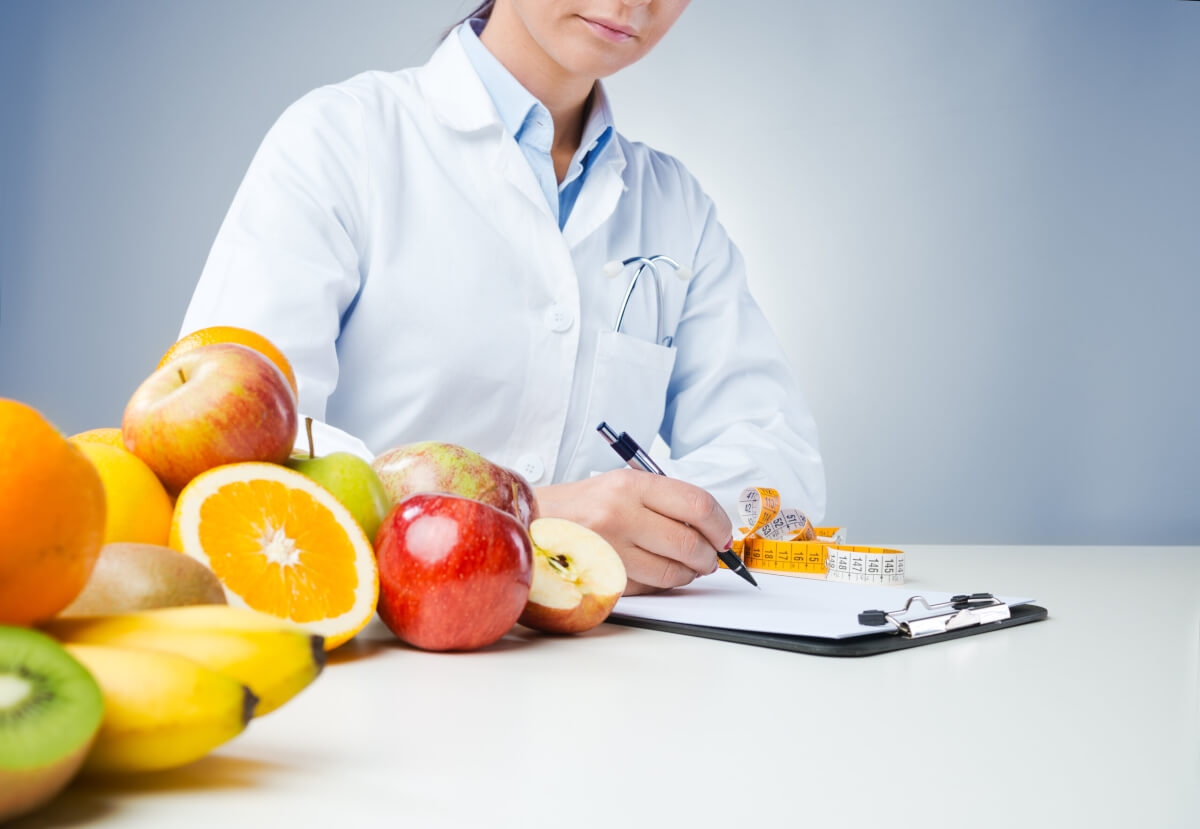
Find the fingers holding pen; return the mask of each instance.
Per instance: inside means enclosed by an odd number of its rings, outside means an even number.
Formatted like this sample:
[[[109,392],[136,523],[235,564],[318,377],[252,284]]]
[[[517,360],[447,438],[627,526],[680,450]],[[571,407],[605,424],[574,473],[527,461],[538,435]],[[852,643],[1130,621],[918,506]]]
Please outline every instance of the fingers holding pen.
[[[691,574],[689,581],[697,575],[708,575],[718,568],[717,550],[698,530],[686,523],[667,517],[648,509],[644,513],[631,539],[639,549],[654,556],[662,562],[663,578],[653,583],[661,587],[679,586],[672,577],[674,570],[665,566],[666,561],[684,568]]]
[[[699,573],[676,560],[664,557],[634,546],[625,548],[622,555],[627,574],[627,585],[625,594],[630,595],[665,590],[689,584],[698,577]]]
[[[716,551],[728,549],[732,536],[732,524],[717,500],[705,490],[681,480],[635,472],[642,487],[642,501],[646,508],[672,521],[685,525],[699,535],[711,550],[715,567]],[[692,540],[679,537],[677,541],[686,543]]]
[[[632,548],[624,556],[632,588],[629,593],[668,589],[688,584],[698,576],[710,574],[718,568],[717,551],[725,549],[732,530],[728,518],[716,500],[704,490],[682,481],[631,470],[617,472],[624,480],[620,483],[634,493],[640,506],[636,523],[629,528]]]

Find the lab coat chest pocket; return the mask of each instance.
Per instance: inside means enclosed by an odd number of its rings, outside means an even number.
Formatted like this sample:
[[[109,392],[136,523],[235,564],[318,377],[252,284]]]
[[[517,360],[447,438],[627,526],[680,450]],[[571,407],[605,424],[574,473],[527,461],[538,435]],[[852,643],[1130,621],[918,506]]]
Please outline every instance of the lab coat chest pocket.
[[[587,423],[591,429],[604,420],[617,431],[627,431],[643,446],[648,448],[658,432],[664,414],[667,390],[676,357],[675,349],[630,335],[613,331],[603,331],[598,334],[588,408]]]

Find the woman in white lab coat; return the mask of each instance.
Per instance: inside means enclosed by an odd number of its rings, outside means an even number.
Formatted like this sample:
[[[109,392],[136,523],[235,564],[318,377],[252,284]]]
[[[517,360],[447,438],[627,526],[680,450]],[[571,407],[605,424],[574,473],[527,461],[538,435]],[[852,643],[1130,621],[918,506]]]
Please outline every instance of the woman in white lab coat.
[[[716,219],[713,204],[678,161],[616,133],[600,79],[638,60],[667,32],[688,0],[494,0],[449,34],[425,66],[398,72],[368,72],[310,93],[288,108],[265,137],[225,218],[192,299],[181,334],[216,324],[238,325],[262,332],[285,352],[298,378],[301,413],[315,418],[319,452],[348,449],[366,457],[409,441],[438,440],[464,445],[530,478],[543,513],[591,525],[611,541],[626,562],[631,592],[679,586],[713,570],[732,533],[728,516],[743,485],[771,485],[817,521],[824,511],[824,478],[813,421],[778,345],[747,289],[741,257]],[[633,269],[608,277],[606,262],[661,253],[693,273],[687,280],[662,267],[663,340],[657,341],[659,307],[649,273],[636,286],[618,332],[613,329]],[[659,434],[671,452],[658,460],[670,479],[630,470],[594,431],[603,420],[648,448]]]

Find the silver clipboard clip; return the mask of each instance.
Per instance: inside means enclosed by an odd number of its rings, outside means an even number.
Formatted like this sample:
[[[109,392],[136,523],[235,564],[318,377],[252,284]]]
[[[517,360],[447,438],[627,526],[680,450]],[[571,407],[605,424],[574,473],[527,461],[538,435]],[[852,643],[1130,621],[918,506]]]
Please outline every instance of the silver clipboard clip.
[[[880,626],[890,622],[896,626],[895,632],[906,638],[920,638],[944,633],[961,628],[998,622],[1011,618],[1010,606],[988,593],[956,594],[950,600],[930,605],[923,596],[913,596],[908,599],[904,608],[896,611],[866,610],[858,615],[859,625]],[[915,603],[920,603],[930,614],[907,619]]]

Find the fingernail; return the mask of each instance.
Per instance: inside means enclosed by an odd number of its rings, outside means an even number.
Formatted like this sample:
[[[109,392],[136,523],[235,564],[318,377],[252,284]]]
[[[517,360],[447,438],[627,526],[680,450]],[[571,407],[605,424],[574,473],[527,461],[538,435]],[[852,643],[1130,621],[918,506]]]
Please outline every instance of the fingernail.
[[[731,549],[732,546],[733,536],[731,535],[724,545],[722,551]]]

